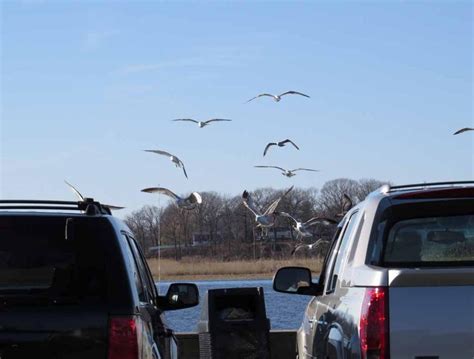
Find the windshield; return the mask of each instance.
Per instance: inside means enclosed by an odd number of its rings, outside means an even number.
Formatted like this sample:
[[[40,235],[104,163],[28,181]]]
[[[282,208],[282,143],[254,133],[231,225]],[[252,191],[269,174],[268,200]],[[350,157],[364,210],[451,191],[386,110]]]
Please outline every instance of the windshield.
[[[61,300],[97,302],[103,301],[105,297],[105,256],[101,246],[100,235],[106,223],[97,219],[77,218],[68,221],[63,217],[6,216],[0,218],[0,294],[1,298],[26,297],[40,297],[57,301]]]
[[[423,218],[417,218],[399,221],[392,226],[389,232],[383,255],[385,265],[392,266],[396,265],[409,266],[462,265],[472,265],[474,261],[474,215],[460,215],[458,216],[446,216]]]

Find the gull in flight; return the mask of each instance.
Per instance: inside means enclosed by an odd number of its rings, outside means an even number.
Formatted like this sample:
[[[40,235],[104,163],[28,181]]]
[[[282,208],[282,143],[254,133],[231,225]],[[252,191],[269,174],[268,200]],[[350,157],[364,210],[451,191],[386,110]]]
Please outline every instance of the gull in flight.
[[[275,102],[279,102],[283,96],[292,94],[293,95],[299,95],[309,98],[311,97],[303,93],[295,91],[288,91],[281,94],[277,95],[276,95],[265,93],[260,94],[254,97],[247,101],[247,103],[255,99],[266,96],[268,97],[272,97],[273,98]]]
[[[264,151],[263,156],[265,156],[269,148],[272,146],[284,147],[287,143],[291,143],[298,151],[299,149],[299,148],[294,142],[289,139],[287,139],[282,141],[276,142],[271,142],[267,144]]]
[[[64,181],[78,198],[80,202],[87,202],[87,199],[89,198],[84,197],[72,184],[65,180]],[[126,208],[124,207],[123,207],[111,205],[100,203],[101,206],[106,208],[110,210],[118,210]]]
[[[314,249],[322,243],[327,242],[328,242],[327,240],[319,239],[317,241],[311,244],[301,244],[294,247],[290,254],[291,255],[297,254],[296,253],[297,251],[303,248],[307,248],[310,250]]]
[[[177,168],[182,168],[184,173],[185,177],[188,178],[185,168],[184,163],[177,157],[165,151],[159,150],[143,150],[146,152],[150,152],[155,153],[161,155],[168,156],[171,161],[175,164]]]
[[[279,212],[280,215],[286,217],[290,219],[294,222],[293,228],[298,234],[298,240],[305,237],[311,237],[313,233],[309,232],[309,228],[313,226],[318,223],[323,223],[321,224],[327,225],[338,224],[335,220],[323,217],[314,217],[310,219],[305,222],[301,222],[297,221],[294,217],[289,214],[285,212]]]
[[[266,210],[262,214],[256,207],[251,197],[249,192],[245,190],[242,195],[243,202],[244,206],[248,209],[253,213],[255,217],[255,221],[257,222],[257,226],[265,230],[265,236],[268,228],[273,226],[277,217],[280,213],[275,211],[282,198],[286,196],[293,188],[292,186],[278,198],[270,204]]]
[[[474,128],[465,127],[467,128],[463,128],[455,132],[453,135],[457,135],[462,133],[465,132],[470,131],[474,131]]]
[[[192,119],[176,119],[172,121],[177,121],[192,122],[197,124],[199,128],[202,128],[208,125],[213,122],[231,121],[233,120],[227,119],[221,119],[215,118],[217,119],[212,119],[205,121],[199,121]]]
[[[170,190],[166,188],[158,187],[154,187],[150,188],[146,188],[141,190],[142,192],[151,193],[158,193],[166,195],[172,198],[175,202],[178,208],[189,210],[196,208],[196,206],[202,203],[202,198],[200,194],[196,192],[191,193],[188,197],[184,198],[180,197]]]
[[[287,170],[281,167],[275,166],[253,166],[256,168],[275,168],[281,170],[283,175],[290,178],[296,175],[297,174],[293,172],[300,171],[306,171],[319,172],[319,170],[304,168],[296,168],[298,169]]]
[[[347,213],[353,206],[353,203],[350,197],[345,193],[343,193],[343,197],[341,203],[341,212],[338,214],[336,214],[336,217],[344,217]]]

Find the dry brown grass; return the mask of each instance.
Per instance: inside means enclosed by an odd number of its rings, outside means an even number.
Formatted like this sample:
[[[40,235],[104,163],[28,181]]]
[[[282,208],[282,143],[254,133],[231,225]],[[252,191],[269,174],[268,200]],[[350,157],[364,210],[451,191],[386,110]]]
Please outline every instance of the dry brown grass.
[[[314,258],[297,258],[289,260],[265,259],[254,261],[213,261],[207,258],[184,258],[180,261],[165,259],[160,260],[153,258],[148,260],[149,265],[155,278],[165,280],[228,279],[272,278],[277,269],[284,266],[302,266],[310,268],[315,273],[319,273],[321,269],[322,263],[320,259]]]

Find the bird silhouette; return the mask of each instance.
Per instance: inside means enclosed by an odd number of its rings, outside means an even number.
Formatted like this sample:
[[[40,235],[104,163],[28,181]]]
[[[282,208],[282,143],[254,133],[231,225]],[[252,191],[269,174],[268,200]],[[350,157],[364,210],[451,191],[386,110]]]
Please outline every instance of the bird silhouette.
[[[295,91],[288,91],[278,95],[275,95],[267,93],[263,93],[256,96],[248,100],[247,103],[261,97],[271,97],[273,98],[275,102],[277,102],[281,101],[282,97],[286,95],[299,95],[309,98],[311,97],[303,93]]]
[[[298,151],[299,149],[299,148],[294,142],[289,139],[287,139],[282,141],[276,142],[271,142],[267,144],[264,150],[263,156],[265,156],[269,148],[272,146],[284,147],[287,143],[291,143]]]

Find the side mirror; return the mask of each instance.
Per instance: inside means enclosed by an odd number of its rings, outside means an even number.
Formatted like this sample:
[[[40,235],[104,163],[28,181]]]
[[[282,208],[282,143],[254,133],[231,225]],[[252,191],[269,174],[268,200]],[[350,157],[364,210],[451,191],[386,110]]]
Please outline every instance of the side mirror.
[[[191,283],[172,283],[168,289],[163,302],[163,310],[175,310],[193,307],[199,304],[199,292],[198,288],[195,284]]]
[[[310,269],[303,267],[283,267],[278,270],[275,275],[273,281],[273,289],[278,292],[293,294],[311,295],[314,296],[321,294],[322,292],[319,285],[312,283],[312,277]]]

